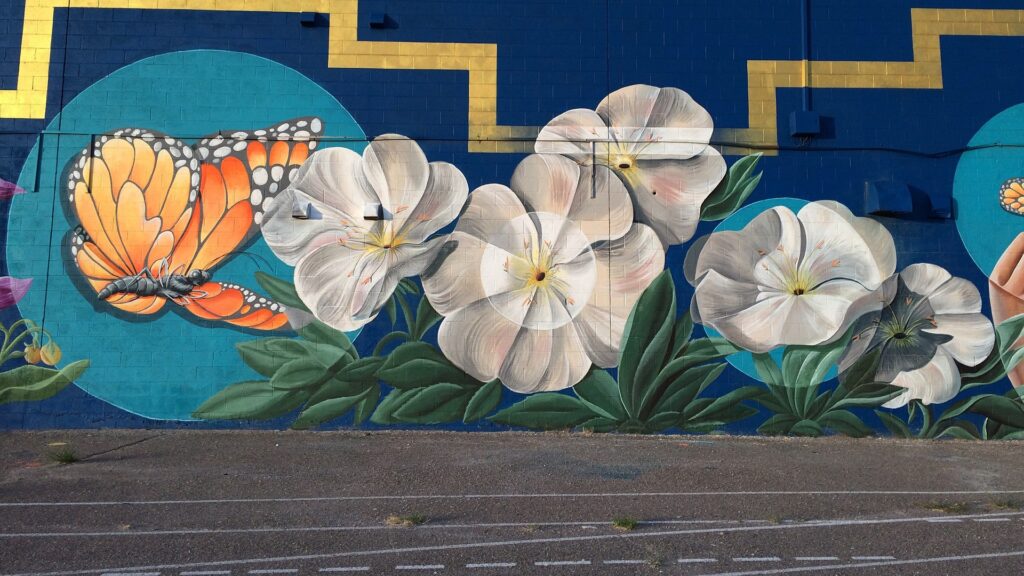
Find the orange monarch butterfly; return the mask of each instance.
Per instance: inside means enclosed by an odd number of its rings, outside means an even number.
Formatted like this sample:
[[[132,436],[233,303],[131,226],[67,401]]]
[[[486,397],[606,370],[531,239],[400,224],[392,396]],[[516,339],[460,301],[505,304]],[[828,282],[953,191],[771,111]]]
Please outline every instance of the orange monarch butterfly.
[[[1000,205],[1008,212],[1018,215],[1024,215],[1024,178],[1012,178],[1005,181],[1000,189]]]
[[[211,281],[212,270],[257,234],[264,213],[287,184],[322,136],[323,122],[317,117],[294,119],[269,128],[207,136],[192,147],[158,132],[135,128],[122,129],[100,137],[70,162],[67,177],[69,207],[79,224],[69,235],[66,245],[72,261],[98,298],[124,312],[148,316],[161,310],[168,300],[199,318],[226,322],[237,326],[259,330],[276,330],[289,324],[284,306],[240,286]]]

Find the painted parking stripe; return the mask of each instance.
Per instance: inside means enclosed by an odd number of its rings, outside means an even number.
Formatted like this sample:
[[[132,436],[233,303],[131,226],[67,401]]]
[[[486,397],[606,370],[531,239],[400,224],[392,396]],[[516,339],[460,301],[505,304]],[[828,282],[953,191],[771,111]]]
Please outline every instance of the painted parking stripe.
[[[537,566],[567,566],[590,565],[592,561],[586,560],[576,560],[572,561],[538,561],[534,563]]]
[[[429,565],[423,564],[425,565],[399,565],[395,566],[395,570],[441,570],[446,567],[442,564],[433,564]]]
[[[682,564],[697,563],[712,563],[717,562],[717,558],[679,558],[676,562]]]
[[[642,560],[628,559],[612,560],[604,560],[602,564],[613,565],[630,565],[643,564],[647,561]]]
[[[999,517],[997,518],[984,518],[974,519],[975,522],[1005,522],[1010,521],[1010,518]]]
[[[789,524],[777,524],[656,531],[641,531],[611,534],[597,534],[582,536],[565,536],[419,546],[382,548],[271,557],[240,558],[199,562],[164,564],[114,568],[95,568],[37,572],[5,573],[0,576],[80,576],[96,574],[113,574],[134,571],[177,569],[212,566],[224,566],[273,562],[317,561],[331,559],[461,550],[471,550],[557,544],[608,541],[645,540],[703,534],[745,533],[840,528],[870,526],[892,526],[926,522],[930,517],[917,517],[874,519],[838,519]],[[990,516],[990,514],[962,515],[956,518],[964,519]],[[1017,517],[1024,517],[1024,512],[1008,514]],[[858,563],[857,567],[863,567],[865,563]]]
[[[957,518],[933,518],[926,521],[932,523],[959,523],[963,521]]]
[[[505,568],[514,567],[518,564],[514,562],[492,562],[488,563],[474,563],[466,564],[466,568]]]
[[[104,576],[160,576],[161,572],[106,572],[101,575]]]
[[[208,570],[206,571],[184,571],[180,572],[180,576],[223,576],[231,574],[231,570]]]
[[[732,560],[736,562],[776,562],[781,561],[781,558],[777,556],[771,556],[767,557],[734,557]]]
[[[889,560],[893,560],[896,558],[892,556],[852,556],[850,560],[857,561],[874,561]]]
[[[794,558],[794,560],[799,561],[835,561],[840,559],[836,556],[799,556]]]
[[[294,574],[298,572],[298,569],[290,568],[283,568],[281,569],[257,569],[249,570],[248,573],[254,575],[262,575],[285,574]]]
[[[367,566],[354,566],[350,567],[334,567],[320,568],[319,572],[333,573],[336,572],[356,572],[369,571],[371,567]]]
[[[747,571],[707,574],[703,576],[764,576],[797,573],[828,573],[829,570],[833,571],[849,569],[854,570],[862,570],[866,567],[880,567],[957,562],[976,560],[1011,558],[1024,556],[1024,550],[1015,550],[1013,551],[952,556],[919,558],[914,559],[882,561],[874,562],[857,562],[841,564],[827,564],[786,568],[762,569]]]

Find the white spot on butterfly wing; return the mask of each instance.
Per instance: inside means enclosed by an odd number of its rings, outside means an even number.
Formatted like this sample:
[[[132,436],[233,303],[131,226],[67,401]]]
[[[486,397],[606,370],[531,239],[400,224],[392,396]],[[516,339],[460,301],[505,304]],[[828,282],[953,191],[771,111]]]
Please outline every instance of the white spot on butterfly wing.
[[[253,170],[252,175],[253,182],[258,186],[262,186],[266,184],[268,180],[268,175],[267,171],[264,167],[260,166]]]

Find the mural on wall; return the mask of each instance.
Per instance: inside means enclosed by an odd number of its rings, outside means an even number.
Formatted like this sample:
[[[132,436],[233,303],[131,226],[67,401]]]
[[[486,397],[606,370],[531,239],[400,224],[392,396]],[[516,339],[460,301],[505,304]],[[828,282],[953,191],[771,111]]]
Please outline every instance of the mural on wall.
[[[222,355],[234,348],[245,370],[224,370],[167,416],[142,400],[89,393],[153,419],[262,421],[284,417],[293,429],[342,424],[388,426],[487,423],[533,429],[579,429],[600,432],[709,432],[760,415],[760,434],[867,436],[884,430],[903,437],[1024,438],[1024,405],[1014,390],[964,394],[1008,377],[1019,386],[1024,328],[1024,234],[1016,237],[993,266],[989,290],[995,323],[984,315],[980,289],[933,263],[900,265],[894,238],[883,224],[832,200],[764,200],[744,206],[760,184],[759,153],[728,162],[712,144],[712,115],[680,88],[631,85],[610,93],[593,109],[574,109],[557,116],[540,131],[533,153],[522,158],[507,182],[471,187],[458,166],[429,157],[415,140],[392,133],[366,141],[352,122],[352,145],[318,147],[330,123],[315,105],[297,115],[248,119],[255,129],[223,130],[189,143],[135,123],[109,127],[76,153],[56,152],[67,222],[61,275],[76,288],[87,314],[109,317],[115,334],[146,333],[174,315],[202,332],[188,332]],[[45,399],[81,377],[85,369],[120,370],[136,380],[142,372],[91,357],[57,369],[62,351],[44,326],[22,319],[3,331],[0,365],[28,363],[0,373],[0,402]],[[30,280],[0,279],[0,305],[11,306],[24,296]],[[992,208],[1020,213],[1016,181],[1007,181]],[[728,366],[748,362],[754,377],[739,385],[718,381]],[[234,260],[262,260],[267,264],[241,273]],[[721,222],[711,234],[694,239],[700,222]],[[666,256],[670,251],[686,254],[682,263]]]

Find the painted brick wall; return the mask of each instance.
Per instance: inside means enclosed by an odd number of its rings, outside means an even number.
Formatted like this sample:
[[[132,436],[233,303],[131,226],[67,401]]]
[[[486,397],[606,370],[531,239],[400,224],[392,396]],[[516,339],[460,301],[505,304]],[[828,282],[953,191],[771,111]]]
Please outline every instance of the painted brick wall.
[[[865,183],[884,182],[882,195],[895,202],[901,190],[916,198],[913,214],[875,217],[891,235],[900,270],[914,263],[932,263],[978,287],[982,313],[991,318],[987,276],[1024,221],[999,207],[1000,184],[1014,176],[1024,128],[1015,124],[1021,100],[1014,80],[1024,74],[1024,13],[1018,2],[810,0],[805,54],[803,1],[522,0],[518,2],[377,0],[12,0],[0,6],[0,178],[20,185],[26,192],[0,202],[5,274],[34,280],[23,301],[0,312],[5,327],[26,316],[47,330],[65,353],[58,368],[83,358],[92,362],[79,381],[46,399],[0,403],[0,427],[12,428],[67,427],[284,427],[293,423],[302,403],[252,420],[190,419],[200,403],[235,383],[259,378],[233,348],[262,336],[251,330],[195,322],[175,311],[144,319],[114,313],[79,281],[65,232],[77,223],[67,192],[67,163],[98,134],[128,126],[156,130],[190,143],[216,131],[252,130],[302,116],[324,118],[321,149],[341,146],[359,151],[381,134],[401,134],[415,141],[429,160],[452,163],[464,174],[469,191],[489,183],[507,184],[542,126],[566,110],[596,107],[604,97],[632,84],[680,88],[709,112],[715,126],[712,141],[729,165],[757,151],[762,178],[745,204],[762,203],[732,230],[783,199],[839,201],[857,216],[866,216]],[[260,238],[247,250],[257,257],[232,256],[219,275],[257,290],[256,270],[292,281],[292,270]],[[758,383],[752,363],[730,357],[731,362],[702,394],[709,399]],[[667,246],[664,267],[672,278],[680,315],[695,293],[683,272],[689,241]],[[743,402],[754,413],[716,426],[729,431],[753,431],[774,415],[753,395]],[[500,429],[523,421],[471,419],[450,406],[437,425],[462,429]],[[821,114],[821,133],[811,137],[789,136],[789,113],[806,108]],[[365,357],[393,327],[383,312],[354,341]],[[490,415],[520,404],[526,397],[498,386]],[[872,408],[854,411],[870,430],[888,431]],[[360,426],[417,426],[416,418],[380,419]],[[691,236],[695,239],[730,226],[705,219]],[[350,426],[361,418],[357,410],[327,421],[326,427]],[[980,391],[1002,397],[1012,386],[1001,378]],[[936,401],[934,409],[972,397],[966,392]],[[951,217],[929,213],[928,204],[951,207]],[[984,429],[984,411],[966,417]],[[437,349],[437,326],[423,337]],[[13,371],[25,360],[11,357],[3,367]],[[540,427],[573,427],[581,422],[568,421]],[[381,380],[381,397],[393,388]]]

